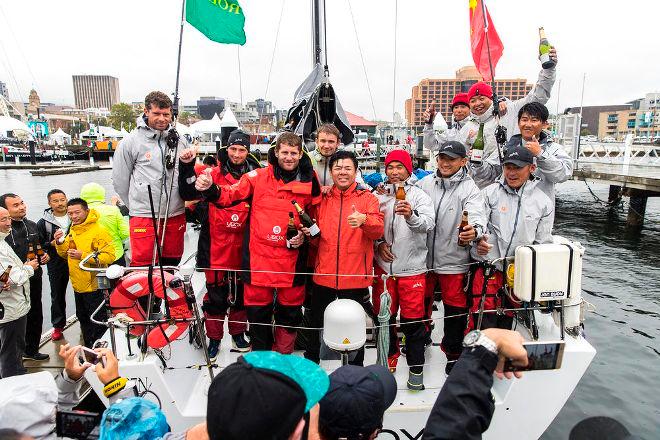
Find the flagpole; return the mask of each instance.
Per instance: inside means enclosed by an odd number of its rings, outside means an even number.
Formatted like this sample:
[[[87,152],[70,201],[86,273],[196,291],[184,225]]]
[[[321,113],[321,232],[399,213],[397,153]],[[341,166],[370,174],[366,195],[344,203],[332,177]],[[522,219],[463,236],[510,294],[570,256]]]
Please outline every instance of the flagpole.
[[[185,0],[182,0],[181,13],[180,33],[179,40],[178,52],[177,65],[176,78],[174,98],[172,111],[173,115],[173,119],[176,120],[178,116],[179,98],[179,90],[180,68],[181,63],[182,41],[185,17]]]
[[[481,0],[483,21],[484,21],[484,29],[487,48],[487,52],[490,72],[491,76],[491,80],[493,91],[493,105],[494,111],[493,111],[496,116],[499,116],[499,107],[496,101],[496,88],[493,68],[492,64],[490,48],[489,44],[488,31],[487,12],[485,4],[485,0]]]

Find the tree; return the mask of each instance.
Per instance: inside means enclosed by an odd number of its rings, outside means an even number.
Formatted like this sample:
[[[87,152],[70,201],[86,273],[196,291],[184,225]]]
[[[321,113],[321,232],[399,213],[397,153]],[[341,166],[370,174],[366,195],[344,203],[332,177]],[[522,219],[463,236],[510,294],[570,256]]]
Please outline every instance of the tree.
[[[587,128],[582,128],[581,132],[580,133],[581,136],[588,136],[592,135],[591,131]]]
[[[193,113],[183,111],[179,114],[178,119],[179,122],[188,125],[202,119],[200,115]]]
[[[118,130],[121,129],[122,125],[123,125],[125,129],[130,131],[131,126],[134,126],[137,116],[132,106],[128,104],[122,103],[112,105],[111,112],[109,117],[109,121],[112,127]]]

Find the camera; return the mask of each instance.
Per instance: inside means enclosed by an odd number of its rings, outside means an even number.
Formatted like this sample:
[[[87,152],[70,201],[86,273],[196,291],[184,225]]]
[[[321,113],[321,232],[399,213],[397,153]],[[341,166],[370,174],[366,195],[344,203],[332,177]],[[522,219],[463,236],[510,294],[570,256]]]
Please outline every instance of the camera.
[[[175,128],[171,128],[168,132],[166,139],[166,152],[165,163],[166,169],[171,170],[175,167],[176,163],[177,155],[177,149],[180,138],[178,133]]]

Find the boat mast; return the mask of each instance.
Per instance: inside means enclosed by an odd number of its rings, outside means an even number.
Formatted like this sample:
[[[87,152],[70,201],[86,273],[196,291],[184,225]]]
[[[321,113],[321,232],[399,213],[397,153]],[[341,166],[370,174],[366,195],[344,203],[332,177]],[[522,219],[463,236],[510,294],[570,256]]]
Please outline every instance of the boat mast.
[[[182,0],[181,13],[181,18],[179,39],[178,52],[177,62],[176,79],[174,96],[172,110],[173,118],[176,122],[178,116],[179,102],[179,84],[180,72],[181,60],[182,40],[185,18],[185,0]]]
[[[324,66],[326,77],[328,76],[328,70],[326,50],[326,33],[325,4],[325,0],[311,0],[312,28],[312,69],[318,64]]]

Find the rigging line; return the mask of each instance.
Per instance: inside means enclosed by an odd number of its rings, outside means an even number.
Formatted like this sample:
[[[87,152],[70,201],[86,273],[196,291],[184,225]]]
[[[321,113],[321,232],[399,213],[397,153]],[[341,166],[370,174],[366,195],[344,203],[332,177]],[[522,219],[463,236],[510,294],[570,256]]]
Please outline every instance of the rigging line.
[[[327,17],[326,1],[322,0],[323,2],[323,36],[324,40],[323,47],[323,52],[324,69],[327,74],[328,71],[328,65],[327,54],[328,50],[327,41],[327,22],[326,15]]]
[[[279,39],[279,35],[280,31],[283,14],[285,8],[286,0],[282,0],[281,5],[281,9],[277,27],[276,32],[270,64],[268,72],[266,85],[263,98],[264,100],[264,105],[257,109],[258,115],[258,124],[257,133],[259,133],[261,124],[261,119],[267,98],[273,66],[277,47]]]
[[[17,46],[22,58],[25,63],[29,73],[32,79],[34,87],[37,87],[37,82],[32,70],[23,50],[22,49],[17,39],[10,22],[7,17],[1,5],[0,6],[0,12],[3,16],[7,24],[8,29],[13,39]]]
[[[398,13],[398,0],[395,0],[394,30],[394,54],[393,77],[393,84],[392,107],[392,120],[394,124],[394,122],[396,95],[396,81],[397,59],[397,45]]]
[[[374,121],[378,119],[376,115],[376,112],[372,93],[369,81],[365,63],[361,46],[357,31],[356,21],[353,13],[350,0],[347,1],[348,6],[352,20],[356,40],[362,64],[362,66],[368,91],[372,108],[373,115]]]
[[[23,90],[22,86],[17,79],[15,74],[12,68],[9,56],[3,43],[0,37],[0,48],[4,55],[5,59],[2,60],[3,65],[13,83],[16,90],[15,90],[17,101],[22,102],[24,101],[21,97],[21,91]]]

